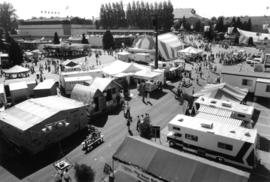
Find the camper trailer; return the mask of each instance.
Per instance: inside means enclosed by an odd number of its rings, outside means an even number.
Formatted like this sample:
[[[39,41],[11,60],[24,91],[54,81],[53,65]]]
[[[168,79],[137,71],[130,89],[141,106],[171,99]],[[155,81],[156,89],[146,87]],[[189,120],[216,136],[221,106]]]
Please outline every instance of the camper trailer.
[[[233,126],[228,126],[212,121],[207,120],[200,118],[187,116],[178,114],[169,122],[168,126],[169,132],[167,138],[170,147],[176,147],[188,152],[194,153],[203,157],[215,160],[219,162],[241,167],[248,169],[254,168],[256,164],[256,155],[257,133],[257,129],[249,129],[241,127]]]
[[[252,122],[252,119],[254,111],[254,107],[241,104],[235,102],[231,102],[202,96],[196,100],[194,105],[195,111],[200,112],[205,112],[210,114],[219,115],[219,113],[208,113],[211,112],[209,108],[215,108],[225,112],[226,110],[228,114],[228,115],[224,117],[228,117],[236,119],[241,120],[248,122]]]

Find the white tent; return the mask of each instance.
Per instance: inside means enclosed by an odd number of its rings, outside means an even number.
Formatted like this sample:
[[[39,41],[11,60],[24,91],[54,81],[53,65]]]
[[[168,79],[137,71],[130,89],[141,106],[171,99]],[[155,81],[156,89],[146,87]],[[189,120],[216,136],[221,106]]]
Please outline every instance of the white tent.
[[[134,73],[141,70],[142,69],[138,67],[133,63],[128,63],[118,60],[117,60],[115,61],[111,64],[102,69],[102,71],[106,74],[111,75],[113,75],[111,76],[116,75],[120,73]]]
[[[136,72],[134,75],[135,78],[143,79],[148,80],[163,81],[162,76],[163,78],[163,76],[162,72],[147,70],[143,70]]]
[[[189,55],[195,54],[199,54],[203,53],[203,51],[199,49],[197,49],[193,47],[190,47],[186,48],[177,52]]]

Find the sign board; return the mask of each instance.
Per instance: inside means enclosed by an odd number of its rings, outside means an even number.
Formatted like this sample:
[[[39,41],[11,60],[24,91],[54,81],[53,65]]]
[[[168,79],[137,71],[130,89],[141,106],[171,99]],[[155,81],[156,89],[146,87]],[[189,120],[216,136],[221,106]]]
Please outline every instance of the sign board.
[[[151,126],[150,131],[151,133],[151,137],[154,138],[160,138],[160,126]]]
[[[133,165],[128,165],[121,163],[119,169],[121,171],[125,173],[130,176],[134,177],[135,178],[139,181],[144,182],[162,182],[162,181],[148,174],[137,168],[132,166]]]

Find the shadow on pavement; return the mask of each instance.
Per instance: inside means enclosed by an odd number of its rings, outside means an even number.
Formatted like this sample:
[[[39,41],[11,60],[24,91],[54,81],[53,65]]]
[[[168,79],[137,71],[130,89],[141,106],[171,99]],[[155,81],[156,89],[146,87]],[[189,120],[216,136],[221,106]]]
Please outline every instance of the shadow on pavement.
[[[265,151],[266,152],[270,152],[270,140],[268,140],[268,139],[264,137],[259,135],[259,150]]]
[[[258,120],[261,112],[260,110],[254,109],[254,112],[252,118],[253,123],[253,127],[254,127]]]
[[[90,123],[95,126],[98,127],[102,128],[102,126],[103,128],[108,120],[108,116],[107,114],[103,114],[103,115],[96,116],[92,118]]]
[[[168,93],[163,91],[157,90],[154,91],[150,93],[150,98],[158,100],[159,99],[167,94]]]
[[[270,109],[270,100],[266,98],[262,98],[258,97],[260,98],[257,98],[256,104],[257,103],[269,109]]]
[[[12,174],[18,178],[22,179],[32,174],[48,165],[49,165],[62,158],[68,153],[73,150],[82,143],[82,141],[86,138],[87,134],[87,130],[86,129],[79,131],[63,140],[62,141],[52,145],[47,149],[35,155],[31,155],[26,153],[17,153],[12,146],[1,139],[0,144],[1,148],[0,159],[0,165]]]
[[[249,182],[269,182],[270,176],[270,172],[264,165],[260,165],[260,163],[251,173],[249,180]]]

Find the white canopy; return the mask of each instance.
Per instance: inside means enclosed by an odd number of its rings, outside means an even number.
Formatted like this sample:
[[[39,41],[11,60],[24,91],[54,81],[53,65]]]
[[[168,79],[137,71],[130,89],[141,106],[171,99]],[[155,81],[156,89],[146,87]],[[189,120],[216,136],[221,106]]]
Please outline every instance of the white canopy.
[[[16,65],[10,68],[11,69],[3,70],[4,73],[9,74],[13,74],[24,73],[30,71],[29,69],[18,65]]]
[[[182,50],[178,51],[179,53],[190,54],[201,54],[203,51],[199,49],[197,49],[193,47],[189,47],[187,48],[186,48]]]
[[[106,74],[111,75],[115,75],[121,73],[134,73],[141,70],[142,69],[138,67],[133,63],[128,63],[118,60],[115,61],[111,64],[102,69],[102,71]]]
[[[137,72],[134,74],[134,78],[135,77],[142,79],[151,80],[156,78],[162,76],[162,74],[163,73],[154,71],[148,70],[142,70]]]

